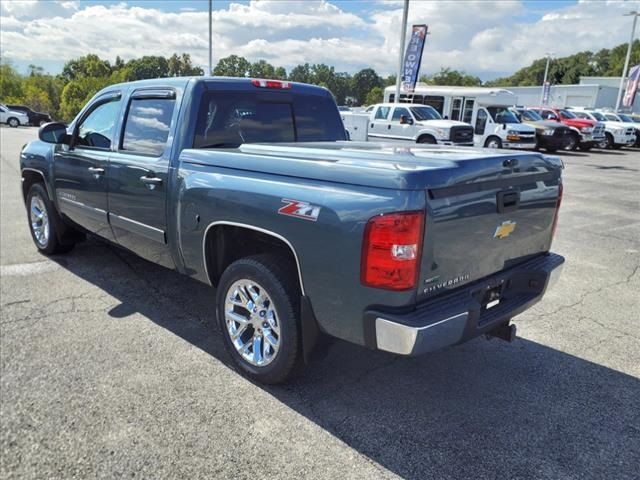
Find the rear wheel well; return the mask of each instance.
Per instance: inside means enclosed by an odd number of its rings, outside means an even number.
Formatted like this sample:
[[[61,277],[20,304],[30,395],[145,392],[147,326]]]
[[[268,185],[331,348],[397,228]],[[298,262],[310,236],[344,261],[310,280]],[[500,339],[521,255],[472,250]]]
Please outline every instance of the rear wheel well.
[[[258,254],[272,254],[280,258],[288,272],[293,275],[302,291],[302,281],[298,271],[298,266],[294,252],[289,244],[276,236],[246,227],[222,224],[211,227],[207,231],[204,243],[204,260],[209,281],[216,288],[220,278],[225,269],[232,263],[238,259]]]

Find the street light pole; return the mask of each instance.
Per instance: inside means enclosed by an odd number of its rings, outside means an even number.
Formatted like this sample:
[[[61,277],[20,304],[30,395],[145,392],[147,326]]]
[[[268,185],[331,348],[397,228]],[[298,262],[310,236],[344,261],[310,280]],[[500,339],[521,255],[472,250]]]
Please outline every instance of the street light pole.
[[[403,61],[405,46],[408,14],[409,0],[404,0],[403,17],[401,30],[400,47],[398,65],[394,103],[399,103],[400,92],[400,88],[402,75],[403,65]]]
[[[634,37],[637,20],[637,18],[640,13],[636,11],[633,11],[623,16],[632,16],[634,17],[632,25],[631,35],[627,51],[626,58],[621,79],[618,93],[615,108],[615,112],[618,112],[620,105],[625,80],[627,75],[630,58]]]
[[[213,61],[212,40],[212,0],[209,0],[209,14],[208,18],[209,22],[209,56],[208,71],[208,75],[213,75],[212,65]]]
[[[551,57],[554,53],[547,53],[545,54],[547,58],[542,87],[541,95],[539,104],[542,106],[543,104],[544,94],[545,88],[547,81],[548,73],[550,62]]]

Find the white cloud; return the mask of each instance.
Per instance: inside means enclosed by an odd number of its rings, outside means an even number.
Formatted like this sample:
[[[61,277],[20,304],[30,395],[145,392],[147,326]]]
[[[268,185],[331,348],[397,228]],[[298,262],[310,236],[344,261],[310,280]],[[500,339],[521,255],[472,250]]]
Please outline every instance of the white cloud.
[[[411,0],[409,23],[428,23],[430,31],[423,59],[422,73],[433,73],[443,67],[452,67],[483,76],[496,72],[511,72],[552,51],[559,55],[611,47],[627,41],[630,20],[621,14],[638,7],[638,1],[583,1],[569,6],[548,2],[533,5],[542,12],[533,12],[520,0],[426,2]],[[279,0],[259,0],[246,4],[232,3],[227,8],[214,11],[214,55],[216,59],[235,53],[254,61],[263,58],[278,66],[292,67],[299,63],[325,63],[336,66],[339,71],[354,71],[369,66],[386,75],[396,69],[402,2],[384,1],[366,5],[359,14],[342,10],[327,0],[287,2]],[[91,52],[112,60],[118,55],[125,59],[149,55],[164,55],[186,52],[200,65],[206,65],[208,44],[207,11],[182,10],[175,12],[163,11],[161,2],[133,8],[125,3],[105,5],[86,3],[25,0],[0,3],[1,22],[0,52],[3,58],[32,63],[57,61],[62,62]]]

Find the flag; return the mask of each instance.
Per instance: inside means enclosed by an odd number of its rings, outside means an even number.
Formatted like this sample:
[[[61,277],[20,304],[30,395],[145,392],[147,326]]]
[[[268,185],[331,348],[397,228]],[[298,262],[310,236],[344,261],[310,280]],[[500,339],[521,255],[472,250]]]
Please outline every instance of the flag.
[[[402,89],[406,92],[413,92],[417,81],[420,65],[428,28],[428,25],[413,25],[411,36],[405,55],[403,67],[402,82]]]
[[[636,93],[638,88],[638,84],[640,79],[640,65],[636,65],[630,69],[628,80],[625,94],[623,98],[623,107],[632,107],[634,102]]]

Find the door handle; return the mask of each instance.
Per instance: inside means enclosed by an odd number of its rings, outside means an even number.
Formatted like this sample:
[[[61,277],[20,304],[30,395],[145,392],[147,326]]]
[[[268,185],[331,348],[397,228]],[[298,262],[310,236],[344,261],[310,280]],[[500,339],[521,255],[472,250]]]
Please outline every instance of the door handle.
[[[157,177],[144,176],[140,177],[141,182],[150,190],[153,190],[158,186],[162,184],[162,179]]]
[[[390,123],[387,127],[389,130],[391,127]]]
[[[100,178],[105,173],[105,169],[100,167],[88,167],[88,170],[96,180]]]

